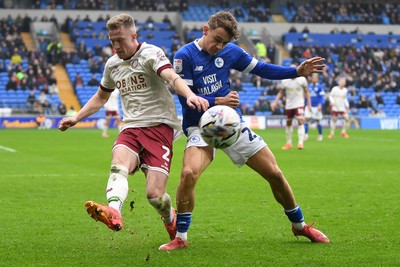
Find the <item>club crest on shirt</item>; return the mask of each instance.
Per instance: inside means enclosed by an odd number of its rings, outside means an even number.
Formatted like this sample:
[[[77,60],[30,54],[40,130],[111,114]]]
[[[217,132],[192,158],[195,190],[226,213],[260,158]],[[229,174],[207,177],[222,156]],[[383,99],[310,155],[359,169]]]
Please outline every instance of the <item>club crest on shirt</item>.
[[[219,68],[220,68],[224,65],[224,61],[221,57],[217,57],[214,62],[216,67]]]
[[[182,59],[174,59],[173,63],[174,69],[176,73],[180,73],[182,70]]]
[[[134,69],[138,66],[138,60],[137,59],[133,59],[131,62],[131,68]]]
[[[190,142],[193,143],[198,143],[200,140],[199,136],[193,136],[190,138]]]
[[[156,55],[157,55],[157,58],[161,60],[165,60],[166,58],[165,53],[161,51],[158,51]]]

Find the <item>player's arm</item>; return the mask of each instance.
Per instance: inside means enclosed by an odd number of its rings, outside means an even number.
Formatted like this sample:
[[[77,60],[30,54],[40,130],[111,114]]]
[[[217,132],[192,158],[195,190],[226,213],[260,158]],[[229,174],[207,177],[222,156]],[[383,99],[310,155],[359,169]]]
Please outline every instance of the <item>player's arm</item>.
[[[307,106],[310,111],[311,111],[312,106],[311,101],[310,92],[309,94],[308,86],[306,83],[304,86],[303,84],[303,88],[304,96],[307,102]]]
[[[255,74],[264,78],[272,80],[279,80],[299,77],[300,76],[307,76],[313,73],[322,73],[325,66],[324,61],[326,59],[319,57],[315,57],[304,61],[297,67],[286,67],[273,64],[266,63],[258,61],[254,68],[249,73]]]
[[[194,94],[188,86],[178,74],[176,74],[174,70],[170,68],[165,68],[167,69],[162,70],[160,74],[160,75],[169,85],[176,93],[186,98],[188,106],[193,109],[197,109],[199,111],[206,111],[208,108],[209,104],[207,100]]]
[[[335,88],[333,88],[330,93],[329,96],[329,101],[331,106],[334,107],[336,105],[334,97],[335,92]]]
[[[235,91],[230,91],[229,94],[223,97],[215,97],[215,105],[224,105],[228,106],[232,108],[235,108],[239,106],[240,102],[239,94]]]
[[[349,113],[350,109],[349,107],[349,103],[347,97],[344,99],[344,104],[347,112]]]
[[[322,90],[322,94],[321,92],[318,96],[318,103],[317,107],[318,111],[322,111],[322,107],[324,104],[324,93]]]
[[[96,93],[89,100],[79,112],[73,117],[64,118],[60,121],[59,126],[60,131],[64,131],[78,123],[80,121],[86,118],[100,110],[102,108],[109,98],[111,94],[111,91],[107,91],[102,89],[99,87]]]
[[[275,100],[271,103],[271,110],[274,111],[277,105],[279,100],[282,98],[283,94],[283,89],[280,89],[276,96]]]

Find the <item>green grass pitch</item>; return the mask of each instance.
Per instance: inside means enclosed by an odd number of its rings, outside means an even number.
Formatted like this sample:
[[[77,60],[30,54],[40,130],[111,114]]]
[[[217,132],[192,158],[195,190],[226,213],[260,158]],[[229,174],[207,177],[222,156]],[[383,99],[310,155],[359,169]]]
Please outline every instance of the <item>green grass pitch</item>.
[[[267,183],[247,167],[237,169],[220,150],[216,159],[199,180],[196,190],[196,206],[189,234],[190,247],[169,253],[158,250],[159,245],[165,243],[168,237],[157,214],[147,202],[144,192],[145,179],[141,172],[129,178],[130,191],[123,209],[124,229],[116,234],[99,222],[94,221],[85,213],[84,204],[87,199],[105,203],[105,190],[111,158],[110,148],[117,134],[116,130],[111,131],[111,139],[102,139],[100,130],[73,129],[66,132],[55,130],[4,130],[0,131],[0,266],[363,266],[400,266],[400,214],[399,210],[400,182],[400,131],[350,130],[350,139],[344,139],[338,134],[334,139],[317,142],[314,129],[302,152],[296,149],[284,152],[280,149],[284,142],[284,129],[277,129],[258,131],[272,149],[302,208],[307,223],[317,222],[316,227],[324,232],[331,240],[331,244],[314,244],[303,238],[298,239],[292,235],[289,223],[281,208],[274,199]],[[179,178],[184,142],[183,137],[175,143],[174,156],[168,190],[174,201]],[[131,200],[135,202],[132,210],[130,206]],[[298,137],[294,134],[295,144]]]

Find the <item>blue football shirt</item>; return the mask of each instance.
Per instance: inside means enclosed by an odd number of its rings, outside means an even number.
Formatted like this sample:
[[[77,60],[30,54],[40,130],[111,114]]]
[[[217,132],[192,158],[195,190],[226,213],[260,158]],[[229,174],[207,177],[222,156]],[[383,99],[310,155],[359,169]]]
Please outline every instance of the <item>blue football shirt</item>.
[[[175,53],[173,63],[174,69],[188,85],[194,93],[207,99],[212,107],[215,103],[215,97],[223,97],[229,94],[230,90],[230,70],[233,69],[243,72],[248,72],[253,73],[267,79],[280,79],[297,77],[296,67],[283,67],[258,61],[237,45],[229,42],[224,48],[215,55],[211,55],[201,49],[198,43],[198,39],[184,46]],[[182,106],[183,122],[183,128],[186,134],[186,129],[191,126],[197,126],[203,112],[199,112],[188,107],[184,97],[179,96],[179,100]],[[238,106],[236,110],[241,117],[242,115]]]

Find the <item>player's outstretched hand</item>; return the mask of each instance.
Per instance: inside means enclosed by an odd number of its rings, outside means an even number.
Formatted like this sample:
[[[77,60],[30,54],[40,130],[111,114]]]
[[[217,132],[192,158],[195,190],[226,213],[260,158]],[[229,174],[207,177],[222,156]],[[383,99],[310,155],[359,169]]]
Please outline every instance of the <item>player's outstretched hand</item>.
[[[235,91],[230,91],[229,94],[223,97],[217,97],[216,101],[216,105],[224,105],[228,106],[232,108],[235,108],[239,106],[240,102],[239,94]]]
[[[207,110],[209,105],[208,100],[205,99],[199,96],[195,96],[197,95],[193,96],[192,96],[186,99],[186,103],[189,107],[193,109],[197,109],[197,111],[205,111]]]
[[[201,97],[197,96],[195,96],[187,98],[187,104],[190,108],[195,109],[196,109],[200,112],[201,111],[205,112],[208,108],[209,106],[209,102],[205,99]]]
[[[302,62],[297,68],[297,74],[300,76],[307,76],[313,73],[322,73],[324,68],[325,68],[325,63],[324,65],[325,58],[319,57],[313,57]]]
[[[59,126],[58,125],[59,130],[64,131],[73,126],[78,122],[75,117],[67,117],[69,118],[64,118],[60,121]]]

